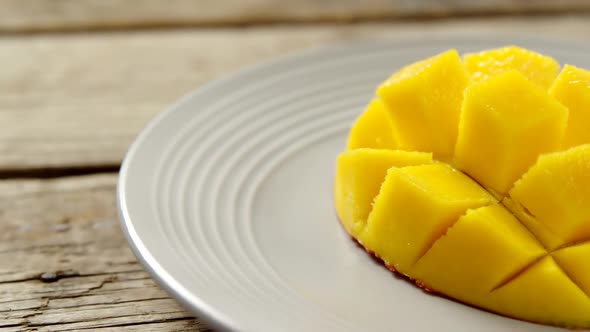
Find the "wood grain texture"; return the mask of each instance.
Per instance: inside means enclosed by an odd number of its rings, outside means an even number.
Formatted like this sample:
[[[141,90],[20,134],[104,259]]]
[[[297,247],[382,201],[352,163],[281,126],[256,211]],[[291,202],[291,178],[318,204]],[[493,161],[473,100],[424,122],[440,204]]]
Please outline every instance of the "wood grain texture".
[[[590,10],[590,3],[583,0],[563,0],[559,1],[545,0],[530,1],[524,0],[429,0],[415,1],[393,0],[306,0],[292,1],[270,0],[174,0],[167,1],[153,0],[0,0],[0,31],[38,31],[170,26],[247,24],[289,22],[347,21],[413,17],[444,17],[471,14],[485,15],[494,14],[575,12]]]
[[[64,331],[89,329],[103,331],[208,331],[207,327],[195,320],[162,291],[136,261],[123,236],[116,218],[115,196],[116,174],[107,174],[44,180],[6,180],[0,182],[0,271],[0,331]]]
[[[432,39],[450,33],[468,32],[474,35],[484,35],[491,32],[504,32],[588,39],[590,35],[590,15],[558,17],[472,19],[392,24],[316,25],[300,27],[280,27],[150,31],[145,32],[44,35],[25,38],[13,37],[0,37],[0,63],[5,64],[0,75],[0,121],[3,125],[0,135],[0,176],[6,172],[46,169],[109,167],[116,169],[130,143],[141,128],[157,113],[162,111],[182,95],[217,77],[223,76],[240,68],[298,50],[335,42],[374,38],[411,38],[417,35],[423,37],[426,30]]]
[[[243,67],[298,50],[335,42],[372,38],[410,38],[428,33],[434,37],[467,31],[476,35],[501,31],[570,38],[590,38],[590,16],[499,18],[447,20],[396,23],[332,24],[211,29],[180,29],[127,32],[24,35],[0,35],[0,124],[0,178],[50,174],[66,175],[78,172],[116,171],[129,144],[147,121],[182,95],[207,82]],[[194,319],[160,289],[137,262],[127,245],[116,220],[115,198],[116,174],[105,174],[42,179],[0,180],[0,331],[209,331],[205,325]],[[160,1],[150,0],[137,13],[132,10],[137,1],[95,0],[54,0],[53,12],[46,10],[47,2],[34,0],[0,0],[0,30],[53,29],[108,26],[204,22],[208,24],[245,22],[253,17],[258,21],[272,9],[270,0],[248,1],[249,7],[241,12],[236,0],[233,7],[213,15],[214,2],[172,0],[168,9],[162,9]],[[285,5],[300,9],[276,8],[276,17],[291,20],[349,19],[371,14],[389,1],[367,1],[357,14],[352,12],[353,1],[320,1],[318,9],[298,7],[312,2],[306,0]],[[185,6],[203,4],[205,21]],[[569,2],[547,2],[553,6],[560,6]],[[261,14],[253,15],[252,8],[259,8]],[[525,6],[525,1],[516,1],[516,6]]]

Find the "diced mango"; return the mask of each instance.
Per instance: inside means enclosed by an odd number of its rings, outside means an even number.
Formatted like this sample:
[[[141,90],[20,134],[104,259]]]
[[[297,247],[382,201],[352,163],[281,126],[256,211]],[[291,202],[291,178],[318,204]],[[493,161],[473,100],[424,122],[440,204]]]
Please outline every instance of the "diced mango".
[[[427,164],[432,162],[432,155],[428,153],[391,150],[357,149],[342,153],[337,159],[337,172],[334,189],[334,194],[337,213],[343,225],[351,235],[356,235],[364,226],[371,210],[374,198],[378,193],[388,169],[392,167],[401,167],[411,165]]]
[[[381,97],[391,115],[398,142],[399,149],[432,152],[438,158],[447,159],[452,156],[457,134],[457,126],[464,88],[467,86],[469,79],[458,54],[454,49],[428,59],[406,67],[383,83],[377,90],[377,94]]]
[[[426,251],[467,209],[488,205],[494,201],[493,197],[465,175],[445,164],[432,164],[390,169],[387,174],[369,217],[365,230],[360,236],[361,242],[369,249],[378,254],[380,258],[389,263],[399,271],[403,273],[408,273],[409,269]]]
[[[510,197],[526,208],[539,222],[543,224],[561,239],[563,244],[590,238],[590,144],[572,148],[566,151],[542,155],[534,166],[518,181],[510,192]]]
[[[587,242],[561,249],[552,253],[552,256],[569,277],[587,294],[590,296],[590,242]]]
[[[385,109],[385,106],[380,99],[375,99],[370,103],[365,111],[356,121],[350,132],[348,142],[348,150],[360,148],[391,149],[395,149],[397,145],[395,140],[393,127],[390,116]]]
[[[559,64],[550,57],[514,46],[465,55],[463,63],[454,49],[404,67],[377,88],[377,97],[353,126],[349,137],[348,150],[339,157],[334,193],[337,212],[346,230],[367,250],[383,260],[389,268],[407,276],[418,284],[466,303],[519,319],[574,328],[590,328],[590,72],[567,64],[558,76]]]
[[[561,143],[568,115],[568,110],[539,87],[528,80],[517,71],[509,71],[489,79],[482,83],[472,85],[466,90],[459,128],[459,133],[455,153],[455,162],[458,168],[464,171],[485,187],[501,195],[505,194],[516,180],[535,162],[539,154],[557,150]]]
[[[465,302],[481,305],[491,290],[499,284],[532,262],[547,254],[547,252],[519,221],[503,207],[498,204],[467,211],[433,246],[416,264],[412,271],[412,276],[421,280],[430,287],[437,290],[444,290],[446,294]]]
[[[549,87],[557,75],[560,67],[558,62],[552,58],[529,50],[514,46],[510,46],[501,48],[474,53],[466,54],[464,57],[465,67],[471,78],[476,82],[481,82],[495,75],[511,70],[516,70],[520,72],[531,81],[546,89]]]
[[[486,301],[489,307],[494,311],[511,316],[515,315],[522,319],[556,325],[573,327],[580,326],[590,326],[590,299],[575,285],[549,255],[525,270],[503,286],[491,292],[489,297]]]
[[[565,65],[562,71],[557,78],[549,91],[550,95],[554,97],[569,109],[569,117],[565,134],[563,141],[563,147],[566,148],[588,143],[590,143],[590,71],[582,69],[569,65]]]

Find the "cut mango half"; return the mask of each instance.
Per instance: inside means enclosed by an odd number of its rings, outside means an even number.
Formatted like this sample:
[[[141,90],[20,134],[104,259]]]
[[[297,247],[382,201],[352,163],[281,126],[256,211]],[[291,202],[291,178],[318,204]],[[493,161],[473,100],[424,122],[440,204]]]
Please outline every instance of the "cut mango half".
[[[590,328],[590,72],[571,65],[560,66],[554,58],[515,46],[461,55],[454,49],[404,67],[377,87],[375,97],[351,128],[346,151],[338,157],[334,190],[336,211],[345,230],[370,253],[381,259],[388,268],[413,280],[420,286],[465,303],[507,316],[538,323],[574,328]]]

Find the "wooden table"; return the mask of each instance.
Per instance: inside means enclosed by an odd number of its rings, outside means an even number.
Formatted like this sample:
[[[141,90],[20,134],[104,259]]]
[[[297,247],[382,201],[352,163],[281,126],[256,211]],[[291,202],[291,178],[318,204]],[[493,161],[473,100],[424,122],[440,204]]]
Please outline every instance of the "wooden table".
[[[405,38],[417,34],[441,34],[466,31],[483,35],[499,31],[590,40],[590,3],[582,1],[527,1],[424,1],[416,4],[409,1],[307,1],[281,2],[277,0],[175,1],[75,0],[50,1],[30,0],[0,0],[0,252],[0,331],[59,331],[82,330],[121,331],[207,331],[207,326],[184,310],[154,283],[129,250],[118,224],[115,199],[117,171],[128,145],[146,122],[180,96],[211,80],[248,65],[308,47],[364,38]]]

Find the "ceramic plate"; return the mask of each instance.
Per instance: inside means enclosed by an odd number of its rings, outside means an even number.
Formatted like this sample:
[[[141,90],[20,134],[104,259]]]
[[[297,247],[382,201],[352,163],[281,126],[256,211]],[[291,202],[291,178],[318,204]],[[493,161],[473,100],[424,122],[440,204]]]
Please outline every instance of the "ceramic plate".
[[[428,40],[420,36],[413,41],[390,41],[368,42],[310,51],[253,68],[212,83],[183,99],[152,121],[132,146],[122,166],[118,193],[121,220],[129,241],[137,256],[154,277],[167,291],[196,315],[219,329],[234,331],[474,331],[551,331],[555,329],[499,316],[436,296],[431,296],[377,264],[347,236],[337,221],[332,202],[332,185],[336,155],[344,148],[348,129],[370,99],[377,84],[402,66],[450,48],[467,52],[515,43],[554,56],[560,61],[590,67],[587,44],[498,36],[447,36]]]

